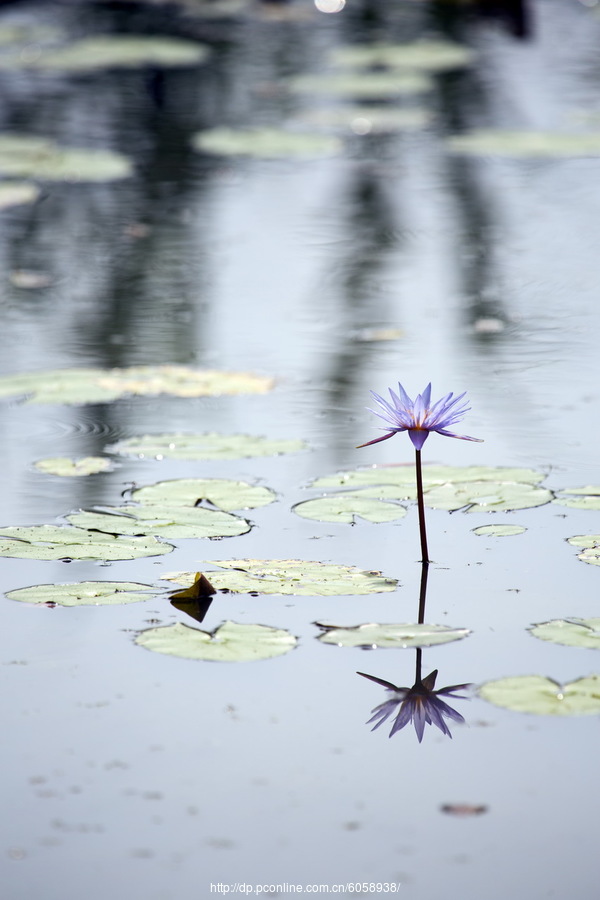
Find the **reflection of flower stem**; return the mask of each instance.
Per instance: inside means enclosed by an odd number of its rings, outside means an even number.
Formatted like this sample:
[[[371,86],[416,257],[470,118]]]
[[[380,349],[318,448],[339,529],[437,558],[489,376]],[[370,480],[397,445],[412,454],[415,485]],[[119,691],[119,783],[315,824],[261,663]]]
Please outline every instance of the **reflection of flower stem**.
[[[425,517],[424,498],[421,459],[421,449],[415,449],[416,463],[417,499],[418,504],[419,522],[420,537],[422,557],[422,563],[426,566],[429,562]]]

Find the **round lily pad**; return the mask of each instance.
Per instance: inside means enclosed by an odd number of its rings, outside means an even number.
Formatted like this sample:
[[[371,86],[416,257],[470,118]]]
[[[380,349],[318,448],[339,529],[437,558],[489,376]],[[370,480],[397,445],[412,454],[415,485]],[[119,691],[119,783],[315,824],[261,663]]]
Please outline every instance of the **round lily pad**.
[[[423,482],[426,488],[449,483],[480,482],[512,482],[536,485],[543,480],[545,475],[537,470],[502,467],[471,466],[467,467],[456,467],[426,464],[423,468]],[[373,466],[341,472],[316,479],[310,486],[316,488],[342,487],[347,488],[384,484],[415,487],[416,479],[413,463],[401,465]]]
[[[180,506],[168,506],[162,504],[147,506],[128,506],[108,508],[101,512],[83,511],[67,516],[68,522],[77,527],[111,534],[128,535],[154,535],[170,539],[230,537],[237,536],[248,532],[251,526],[246,520],[221,510]]]
[[[353,97],[359,99],[384,99],[397,96],[423,93],[432,89],[434,83],[427,75],[416,72],[394,72],[372,73],[359,72],[355,73],[339,74],[324,73],[320,75],[310,75],[298,76],[288,82],[290,90],[296,93],[308,93],[314,95],[330,95],[342,97]]]
[[[160,482],[137,489],[132,494],[132,498],[137,502],[147,506],[195,507],[202,502],[207,502],[220,509],[227,511],[258,508],[270,504],[276,499],[276,495],[269,489],[244,482],[225,479],[199,479],[179,479]]]
[[[450,150],[455,153],[469,155],[492,155],[520,158],[554,158],[595,157],[600,156],[600,133],[585,133],[575,134],[558,132],[491,130],[476,131],[449,139],[448,144]]]
[[[293,507],[294,512],[302,517],[319,521],[354,524],[356,518],[361,518],[372,523],[380,523],[394,521],[406,516],[406,509],[397,503],[387,502],[380,502],[386,499],[385,487],[381,489],[338,493],[302,502]],[[392,487],[389,493],[393,494],[398,492]]]
[[[474,534],[481,536],[492,536],[496,537],[507,536],[511,536],[524,533],[527,529],[525,527],[517,525],[503,524],[497,525],[487,525],[478,527],[473,530]]]
[[[558,504],[573,508],[595,510],[600,510],[600,486],[586,486],[586,487],[567,489],[556,493],[554,502]]]
[[[355,567],[300,560],[277,560],[235,559],[233,560],[207,561],[206,564],[218,566],[221,570],[206,572],[211,584],[218,590],[224,589],[236,593],[252,593],[309,596],[360,595],[395,590],[398,582],[383,576],[378,572],[360,570]],[[194,581],[194,573],[179,572],[163,576],[167,580],[189,587]]]
[[[384,648],[402,648],[431,646],[462,639],[470,633],[469,629],[460,629],[437,625],[417,624],[377,624],[371,623],[348,627],[328,625],[317,622],[317,626],[325,630],[318,638],[321,642],[342,647],[358,647],[371,649]]]
[[[600,618],[590,618],[586,619],[576,618],[553,620],[532,626],[529,630],[534,637],[557,644],[594,649],[600,649]]]
[[[43,50],[25,61],[27,67],[39,69],[83,72],[109,68],[138,68],[150,65],[158,67],[172,67],[197,65],[207,58],[210,51],[207,46],[189,41],[173,38],[137,35],[108,35],[86,38],[73,42],[63,47]]]
[[[247,373],[242,373],[195,369],[177,365],[137,366],[121,369],[70,369],[27,373],[0,377],[0,397],[15,396],[25,396],[29,403],[72,404],[100,403],[109,402],[127,395],[149,396],[167,394],[182,397],[214,396],[253,393],[264,393],[272,389],[274,383],[272,379]]]
[[[343,46],[336,48],[330,55],[329,59],[332,65],[354,67],[385,67],[419,69],[433,72],[455,69],[468,65],[473,60],[473,52],[460,44],[439,40],[423,40],[402,44],[378,43]]]
[[[451,511],[463,509],[467,512],[502,512],[540,506],[550,502],[552,495],[549,490],[525,483],[501,482],[473,482],[466,484],[446,484],[426,490],[424,500],[426,505],[433,508]]]
[[[511,677],[485,683],[479,689],[478,693],[485,700],[495,705],[515,711],[541,715],[568,716],[600,714],[600,675],[593,675],[582,678],[570,683],[563,685],[549,678],[537,675]]]
[[[38,605],[57,605],[67,607],[90,605],[113,605],[139,602],[147,600],[149,596],[156,593],[156,589],[144,584],[121,582],[83,582],[72,584],[51,584],[39,585],[7,592],[6,596],[10,599]]]
[[[568,538],[568,543],[574,546],[583,548],[582,552],[577,555],[579,559],[587,563],[594,565],[600,565],[600,534],[593,534],[591,535],[580,535]]]
[[[135,639],[138,645],[155,652],[188,659],[222,662],[245,662],[269,659],[285,654],[295,647],[297,639],[287,631],[256,624],[239,624],[228,620],[211,634],[180,623],[172,625],[145,630]]]
[[[140,458],[162,459],[166,458],[200,460],[236,459],[277,455],[296,452],[306,449],[306,442],[299,440],[273,440],[258,436],[239,434],[227,435],[212,432],[203,434],[171,433],[133,437],[119,442],[106,448],[108,452]]]
[[[43,473],[66,477],[80,477],[95,474],[109,470],[112,464],[110,460],[100,457],[86,457],[78,459],[60,458],[49,458],[37,461],[34,465],[37,469]]]
[[[121,560],[152,556],[163,555],[172,551],[173,547],[150,536],[138,537],[124,537],[106,533],[92,532],[70,526],[42,525],[33,526],[9,526],[0,528],[0,556],[15,558],[49,560],[74,559]]]
[[[39,188],[34,184],[27,182],[5,182],[0,184],[0,210],[16,206],[35,202],[38,198],[40,194]]]
[[[265,158],[307,157],[335,155],[341,151],[342,145],[337,138],[318,134],[306,134],[269,128],[240,130],[225,127],[221,127],[197,133],[192,142],[195,149],[207,153],[226,156],[237,155]]]
[[[130,161],[121,154],[108,150],[71,148],[63,147],[48,139],[13,134],[9,135],[3,134],[0,138],[0,173],[6,175],[35,178],[39,180],[54,181],[93,182],[114,180],[128,177],[133,173]]]

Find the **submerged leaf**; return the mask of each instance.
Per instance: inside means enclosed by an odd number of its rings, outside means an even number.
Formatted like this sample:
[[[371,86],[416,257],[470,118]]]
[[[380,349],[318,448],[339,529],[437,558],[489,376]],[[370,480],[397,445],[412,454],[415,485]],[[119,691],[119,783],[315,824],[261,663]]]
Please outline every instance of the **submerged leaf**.
[[[160,482],[137,489],[132,494],[132,499],[141,504],[148,506],[197,507],[201,502],[205,501],[220,509],[228,511],[257,508],[270,504],[276,499],[276,495],[269,489],[244,482],[225,479],[198,479],[179,479]]]
[[[506,524],[499,524],[497,525],[492,525],[480,526],[472,530],[477,536],[511,536],[524,533],[527,529],[523,526]]]
[[[478,693],[484,700],[501,707],[520,712],[542,715],[568,716],[583,715],[598,715],[600,711],[600,675],[592,675],[564,685],[546,677],[535,675],[510,677],[485,683],[480,687]]]
[[[67,520],[76,527],[110,534],[129,535],[154,535],[170,539],[230,537],[237,536],[248,532],[251,526],[246,520],[226,512],[199,507],[172,506],[162,505],[108,507],[99,512],[91,511],[83,511],[67,515]]]
[[[109,452],[125,456],[160,459],[168,458],[198,460],[232,459],[268,456],[297,452],[306,448],[306,442],[299,440],[273,440],[258,436],[239,434],[227,435],[212,432],[203,434],[171,433],[133,437],[105,448]]]
[[[106,533],[92,532],[70,526],[42,525],[33,526],[9,526],[0,528],[0,556],[15,558],[26,558],[54,560],[67,559],[123,560],[150,556],[163,555],[172,551],[173,547],[169,544],[160,542],[153,537],[124,537]]]
[[[149,585],[123,582],[83,582],[74,584],[53,584],[39,585],[7,592],[6,596],[10,599],[40,605],[57,605],[67,607],[87,605],[113,605],[139,602],[147,600],[149,596],[156,593],[156,589]]]
[[[371,649],[384,648],[402,648],[431,646],[450,642],[464,638],[470,634],[469,629],[460,629],[437,625],[417,624],[378,624],[370,623],[349,627],[328,625],[317,622],[318,627],[326,630],[318,638],[321,642],[342,647],[359,647]]]
[[[335,155],[341,151],[342,145],[337,138],[328,136],[293,132],[271,128],[240,130],[224,127],[198,132],[193,139],[193,146],[199,151],[219,155],[242,155],[270,159],[292,157],[306,157]]]
[[[85,457],[80,459],[58,458],[50,458],[37,461],[34,465],[39,471],[49,474],[65,477],[76,477],[85,476],[98,473],[109,470],[112,464],[110,460],[100,457]]]
[[[574,617],[564,620],[553,620],[532,626],[529,630],[534,637],[557,644],[592,649],[600,649],[600,618],[593,618],[583,619]]]
[[[221,570],[207,572],[211,583],[218,590],[226,590],[236,593],[252,593],[309,596],[359,595],[396,590],[397,581],[383,577],[379,572],[365,571],[355,567],[298,560],[271,560],[233,559],[207,562],[212,565],[219,566]],[[193,573],[182,572],[162,576],[167,580],[189,586],[194,579]]]
[[[266,626],[253,624],[240,624],[228,621],[211,634],[179,623],[172,625],[145,630],[135,639],[138,645],[154,652],[189,659],[219,662],[244,662],[268,659],[285,654],[295,647],[297,639],[287,631]]]

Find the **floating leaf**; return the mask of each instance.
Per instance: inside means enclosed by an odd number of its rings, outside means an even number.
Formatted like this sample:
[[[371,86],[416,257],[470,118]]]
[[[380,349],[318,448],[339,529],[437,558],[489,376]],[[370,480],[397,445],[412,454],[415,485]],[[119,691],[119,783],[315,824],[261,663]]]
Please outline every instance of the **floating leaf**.
[[[543,676],[533,675],[511,677],[485,683],[479,689],[479,695],[485,700],[495,705],[515,711],[543,715],[569,716],[573,715],[596,715],[600,713],[600,675],[592,675],[564,685]]]
[[[483,482],[514,482],[528,484],[537,484],[545,478],[544,474],[535,470],[503,467],[487,467],[483,466],[455,467],[436,465],[424,465],[423,470],[423,481],[425,488],[448,483]],[[310,486],[314,488],[343,487],[347,488],[386,484],[402,486],[414,486],[416,482],[414,464],[404,465],[372,466],[355,470],[345,471],[316,479]]]
[[[398,520],[406,515],[406,509],[398,504],[389,502],[379,502],[383,500],[396,499],[393,495],[399,493],[395,488],[387,489],[392,496],[386,496],[385,488],[341,493],[301,502],[293,507],[294,512],[304,518],[320,521],[354,524],[356,516],[373,523],[380,523]]]
[[[49,458],[37,461],[34,465],[37,469],[43,473],[66,477],[77,477],[100,473],[109,470],[112,464],[110,460],[100,457],[85,457],[80,459],[58,458]]]
[[[29,270],[17,269],[9,273],[9,279],[12,285],[20,289],[29,290],[34,290],[46,288],[52,284],[52,278],[49,274],[42,272]]]
[[[431,646],[446,643],[464,638],[470,633],[469,629],[460,629],[437,625],[417,624],[375,624],[371,623],[348,627],[333,626],[315,622],[319,627],[326,630],[317,638],[324,643],[345,647],[357,647],[373,649],[382,648],[402,648]]]
[[[268,560],[237,559],[233,560],[208,561],[208,563],[230,571],[211,571],[207,573],[211,583],[217,590],[225,589],[231,592],[311,596],[359,595],[396,590],[397,581],[383,577],[379,572],[361,570],[355,567],[298,560]],[[167,580],[189,586],[194,580],[193,573],[179,573],[162,576]]]
[[[540,506],[550,502],[552,495],[550,491],[530,484],[507,482],[473,482],[466,484],[446,484],[426,490],[424,497],[426,505],[433,508],[451,511],[463,509],[467,512],[502,512]]]
[[[557,644],[594,649],[600,649],[600,618],[583,619],[579,618],[570,618],[565,620],[553,620],[532,626],[529,630],[534,637]]]
[[[68,522],[77,527],[111,534],[128,535],[154,535],[170,539],[230,537],[241,535],[249,531],[251,526],[245,519],[218,510],[180,506],[170,507],[162,504],[149,506],[125,506],[105,509],[101,512],[83,511],[67,516]]]
[[[36,201],[40,194],[40,190],[36,185],[26,182],[5,182],[0,184],[0,210],[19,205],[31,203]]]
[[[121,154],[108,150],[65,148],[48,139],[19,135],[0,135],[0,173],[20,177],[31,177],[41,180],[86,182],[107,181],[129,177],[133,173],[130,161]]]
[[[307,75],[299,76],[287,82],[292,92],[347,97],[383,99],[400,95],[411,95],[425,92],[432,89],[434,83],[428,76],[415,72],[390,72],[386,73],[362,73]]]
[[[156,589],[148,585],[136,583],[118,582],[82,582],[74,584],[51,584],[39,585],[7,592],[6,596],[10,599],[40,605],[57,605],[67,607],[87,605],[113,605],[139,602],[147,600],[151,594],[156,594]]]
[[[197,65],[205,60],[209,54],[209,48],[198,43],[173,38],[149,36],[127,35],[108,35],[81,39],[61,48],[44,50],[31,57],[26,57],[24,65],[35,69],[85,72],[108,68],[140,68],[145,66],[170,67]]]
[[[205,576],[201,573],[197,571],[194,582],[191,587],[184,590],[175,592],[170,595],[170,600],[189,601],[196,601],[205,599],[215,594],[216,590]]]
[[[317,107],[309,109],[300,116],[302,121],[315,127],[331,129],[343,129],[359,135],[386,133],[401,131],[415,131],[425,127],[430,123],[433,117],[430,110],[416,107],[402,108],[387,106],[346,104],[342,106],[328,107]]]
[[[455,153],[471,155],[492,155],[520,158],[554,158],[595,157],[600,156],[600,133],[587,133],[575,134],[555,132],[488,130],[483,129],[448,139],[448,147]]]
[[[275,158],[324,156],[335,155],[341,151],[342,146],[337,138],[329,136],[292,132],[271,128],[240,130],[224,127],[198,132],[193,138],[193,146],[199,151],[219,155],[240,155],[271,159]]]
[[[176,507],[196,507],[201,502],[205,501],[220,509],[228,511],[258,508],[269,504],[276,499],[276,495],[268,488],[249,484],[245,482],[223,479],[201,479],[179,479],[160,482],[134,490],[131,497],[137,502],[149,506],[164,505]]]
[[[52,560],[69,559],[122,560],[167,554],[174,549],[171,545],[157,541],[154,537],[125,537],[110,535],[106,533],[93,533],[82,529],[69,526],[43,525],[33,526],[9,526],[0,528],[0,556],[15,558],[27,558]]]
[[[241,434],[225,435],[211,432],[202,434],[171,433],[129,438],[106,448],[108,452],[140,458],[162,459],[166,458],[199,460],[234,459],[268,456],[297,452],[306,448],[306,442],[299,440],[272,440],[258,436]]]
[[[475,534],[481,536],[485,535],[498,537],[499,536],[510,536],[524,533],[526,528],[518,525],[500,524],[498,525],[487,525],[478,527],[472,530]]]
[[[581,535],[568,538],[568,543],[574,546],[585,548],[578,555],[579,559],[587,563],[595,565],[600,565],[600,533],[593,535]]]
[[[136,639],[137,644],[149,650],[168,655],[189,659],[219,662],[244,662],[262,660],[272,658],[285,654],[295,647],[297,639],[287,631],[266,626],[253,624],[240,624],[227,621],[211,634],[179,623],[173,625],[145,630]]]
[[[423,40],[402,44],[377,43],[343,46],[336,48],[330,55],[330,63],[338,66],[363,67],[382,66],[400,68],[421,69],[431,71],[441,71],[459,68],[468,65],[473,59],[472,51],[457,43],[439,40]]]
[[[556,494],[554,502],[558,504],[573,508],[595,510],[600,510],[600,486],[586,486],[586,487],[567,489]]]
[[[109,402],[126,395],[152,396],[164,393],[181,397],[217,396],[233,394],[265,393],[274,387],[271,379],[246,373],[224,372],[213,370],[192,369],[185,366],[167,365],[163,366],[137,366],[121,369],[71,369],[25,373],[17,375],[0,377],[0,396],[25,396],[30,403],[77,404]]]

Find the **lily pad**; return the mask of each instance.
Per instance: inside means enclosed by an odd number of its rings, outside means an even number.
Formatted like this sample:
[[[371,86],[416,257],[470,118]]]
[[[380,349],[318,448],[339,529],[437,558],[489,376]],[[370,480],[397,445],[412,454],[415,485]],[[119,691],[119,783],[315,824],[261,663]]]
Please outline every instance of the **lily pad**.
[[[595,534],[591,535],[581,535],[568,538],[568,543],[574,546],[585,548],[578,555],[579,559],[587,563],[594,565],[600,565],[600,534]]]
[[[448,483],[483,482],[512,482],[528,484],[537,484],[543,480],[545,475],[537,470],[502,467],[488,467],[482,466],[456,467],[436,465],[424,465],[423,470],[423,483],[426,488]],[[318,478],[309,487],[316,488],[343,487],[348,488],[383,484],[413,487],[416,483],[414,464],[401,465],[373,466],[338,473]]]
[[[236,559],[232,560],[208,561],[209,565],[219,566],[221,571],[211,571],[206,573],[212,585],[218,590],[224,589],[236,593],[250,593],[309,596],[361,595],[395,590],[398,582],[383,576],[378,572],[360,570],[355,567],[300,560],[277,560]],[[179,572],[163,576],[167,580],[187,586],[194,582],[194,573]]]
[[[250,532],[250,524],[244,519],[219,510],[178,506],[169,507],[162,505],[152,506],[127,506],[108,508],[101,512],[85,511],[70,514],[67,518],[70,523],[77,527],[110,534],[129,535],[154,535],[170,539],[231,537]]]
[[[0,377],[0,397],[15,396],[27,397],[27,403],[80,404],[109,402],[127,395],[149,396],[167,394],[182,397],[216,396],[252,393],[265,393],[273,388],[273,379],[246,373],[242,373],[195,369],[177,365],[137,366],[121,369],[70,369],[36,372]]]
[[[448,139],[449,150],[457,154],[500,156],[519,158],[559,158],[592,157],[600,156],[600,133],[582,133],[578,134],[557,132],[494,130],[483,129]]]
[[[199,64],[207,58],[210,52],[209,47],[194,42],[173,38],[137,35],[107,35],[96,37],[92,37],[73,42],[63,47],[44,50],[25,60],[26,67],[37,69],[84,72],[110,68],[140,68],[145,66],[166,67],[191,66]]]
[[[456,69],[468,65],[474,57],[473,51],[459,44],[447,41],[425,40],[402,44],[379,43],[342,46],[335,49],[329,56],[330,63],[337,66],[362,67],[383,66],[387,67],[417,69],[435,72]]]
[[[212,633],[204,632],[180,623],[172,625],[145,630],[136,639],[137,644],[151,651],[182,658],[218,662],[245,662],[269,659],[285,654],[296,646],[297,640],[290,632],[262,625],[252,624],[243,624],[227,621]]]
[[[430,110],[416,107],[402,108],[391,106],[357,105],[348,104],[341,106],[308,109],[301,117],[303,121],[315,127],[330,129],[343,129],[359,135],[369,134],[392,133],[399,131],[416,131],[425,127],[432,121],[433,116]]]
[[[5,182],[0,184],[0,209],[6,209],[11,207],[35,202],[40,195],[40,189],[34,184],[27,182]]]
[[[553,620],[532,626],[529,630],[534,637],[557,644],[592,649],[600,649],[600,618],[583,619],[579,618],[568,618],[570,619]]]
[[[278,455],[296,452],[306,449],[306,442],[299,440],[272,440],[258,436],[239,434],[227,435],[212,432],[204,434],[171,433],[129,438],[105,448],[109,452],[125,456],[131,456],[161,460],[166,458],[200,460],[235,459]]]
[[[73,559],[121,560],[152,556],[163,555],[174,550],[171,545],[160,542],[153,537],[123,537],[98,532],[94,533],[70,526],[37,525],[33,526],[9,526],[0,528],[0,556],[15,558],[49,560]]]
[[[478,693],[485,700],[495,705],[515,711],[541,715],[568,716],[600,714],[600,675],[593,675],[582,678],[570,683],[563,685],[549,678],[537,675],[511,677],[485,683],[479,689]]]
[[[501,524],[497,525],[487,525],[478,527],[472,530],[477,536],[484,536],[484,535],[497,537],[506,536],[511,536],[524,533],[527,529],[523,526],[506,524]]]
[[[556,494],[554,502],[558,504],[573,508],[595,510],[600,510],[600,486],[586,486],[586,487],[567,489]]]
[[[80,459],[58,458],[48,458],[35,462],[35,468],[44,473],[65,477],[80,477],[98,473],[110,470],[112,464],[110,460],[100,457],[85,457]]]
[[[460,629],[437,625],[417,624],[377,624],[371,623],[348,627],[328,625],[317,622],[317,626],[326,630],[318,638],[321,642],[342,647],[358,647],[371,649],[384,648],[406,648],[430,646],[446,643],[465,638],[470,633],[469,629]]]
[[[361,73],[308,75],[298,76],[288,82],[290,90],[295,93],[307,93],[313,95],[328,95],[369,99],[382,99],[405,95],[414,95],[427,92],[433,88],[433,82],[427,75],[416,72],[389,72],[379,73],[359,72]]]
[[[335,155],[341,151],[343,144],[335,137],[316,134],[307,134],[269,128],[240,130],[224,127],[198,132],[193,138],[193,145],[196,150],[217,155],[239,155],[271,159],[293,157],[307,157]]]
[[[406,515],[406,509],[397,503],[387,502],[382,501],[397,499],[398,490],[393,487],[386,486],[380,488],[334,494],[302,502],[293,507],[294,512],[304,518],[328,522],[336,522],[353,524],[356,518],[361,518],[372,523],[382,523],[398,520]]]
[[[85,149],[61,147],[52,140],[34,137],[2,134],[0,138],[0,174],[21,177],[30,177],[45,181],[94,182],[115,180],[129,177],[132,173],[132,165],[125,156],[110,150]]]
[[[148,585],[136,583],[118,582],[82,582],[74,584],[51,584],[39,585],[7,592],[6,597],[13,600],[40,605],[57,605],[65,607],[92,605],[113,605],[140,602],[148,599],[150,595],[156,594],[156,589]]]
[[[240,481],[221,479],[177,479],[160,482],[137,489],[132,494],[133,500],[146,506],[195,507],[201,502],[205,501],[220,509],[227,511],[258,508],[269,504],[276,499],[276,495],[270,489]]]
[[[466,484],[445,484],[426,491],[424,496],[425,504],[432,508],[451,511],[462,509],[466,512],[503,512],[540,506],[550,502],[552,495],[549,490],[528,484],[509,482],[473,482]]]

